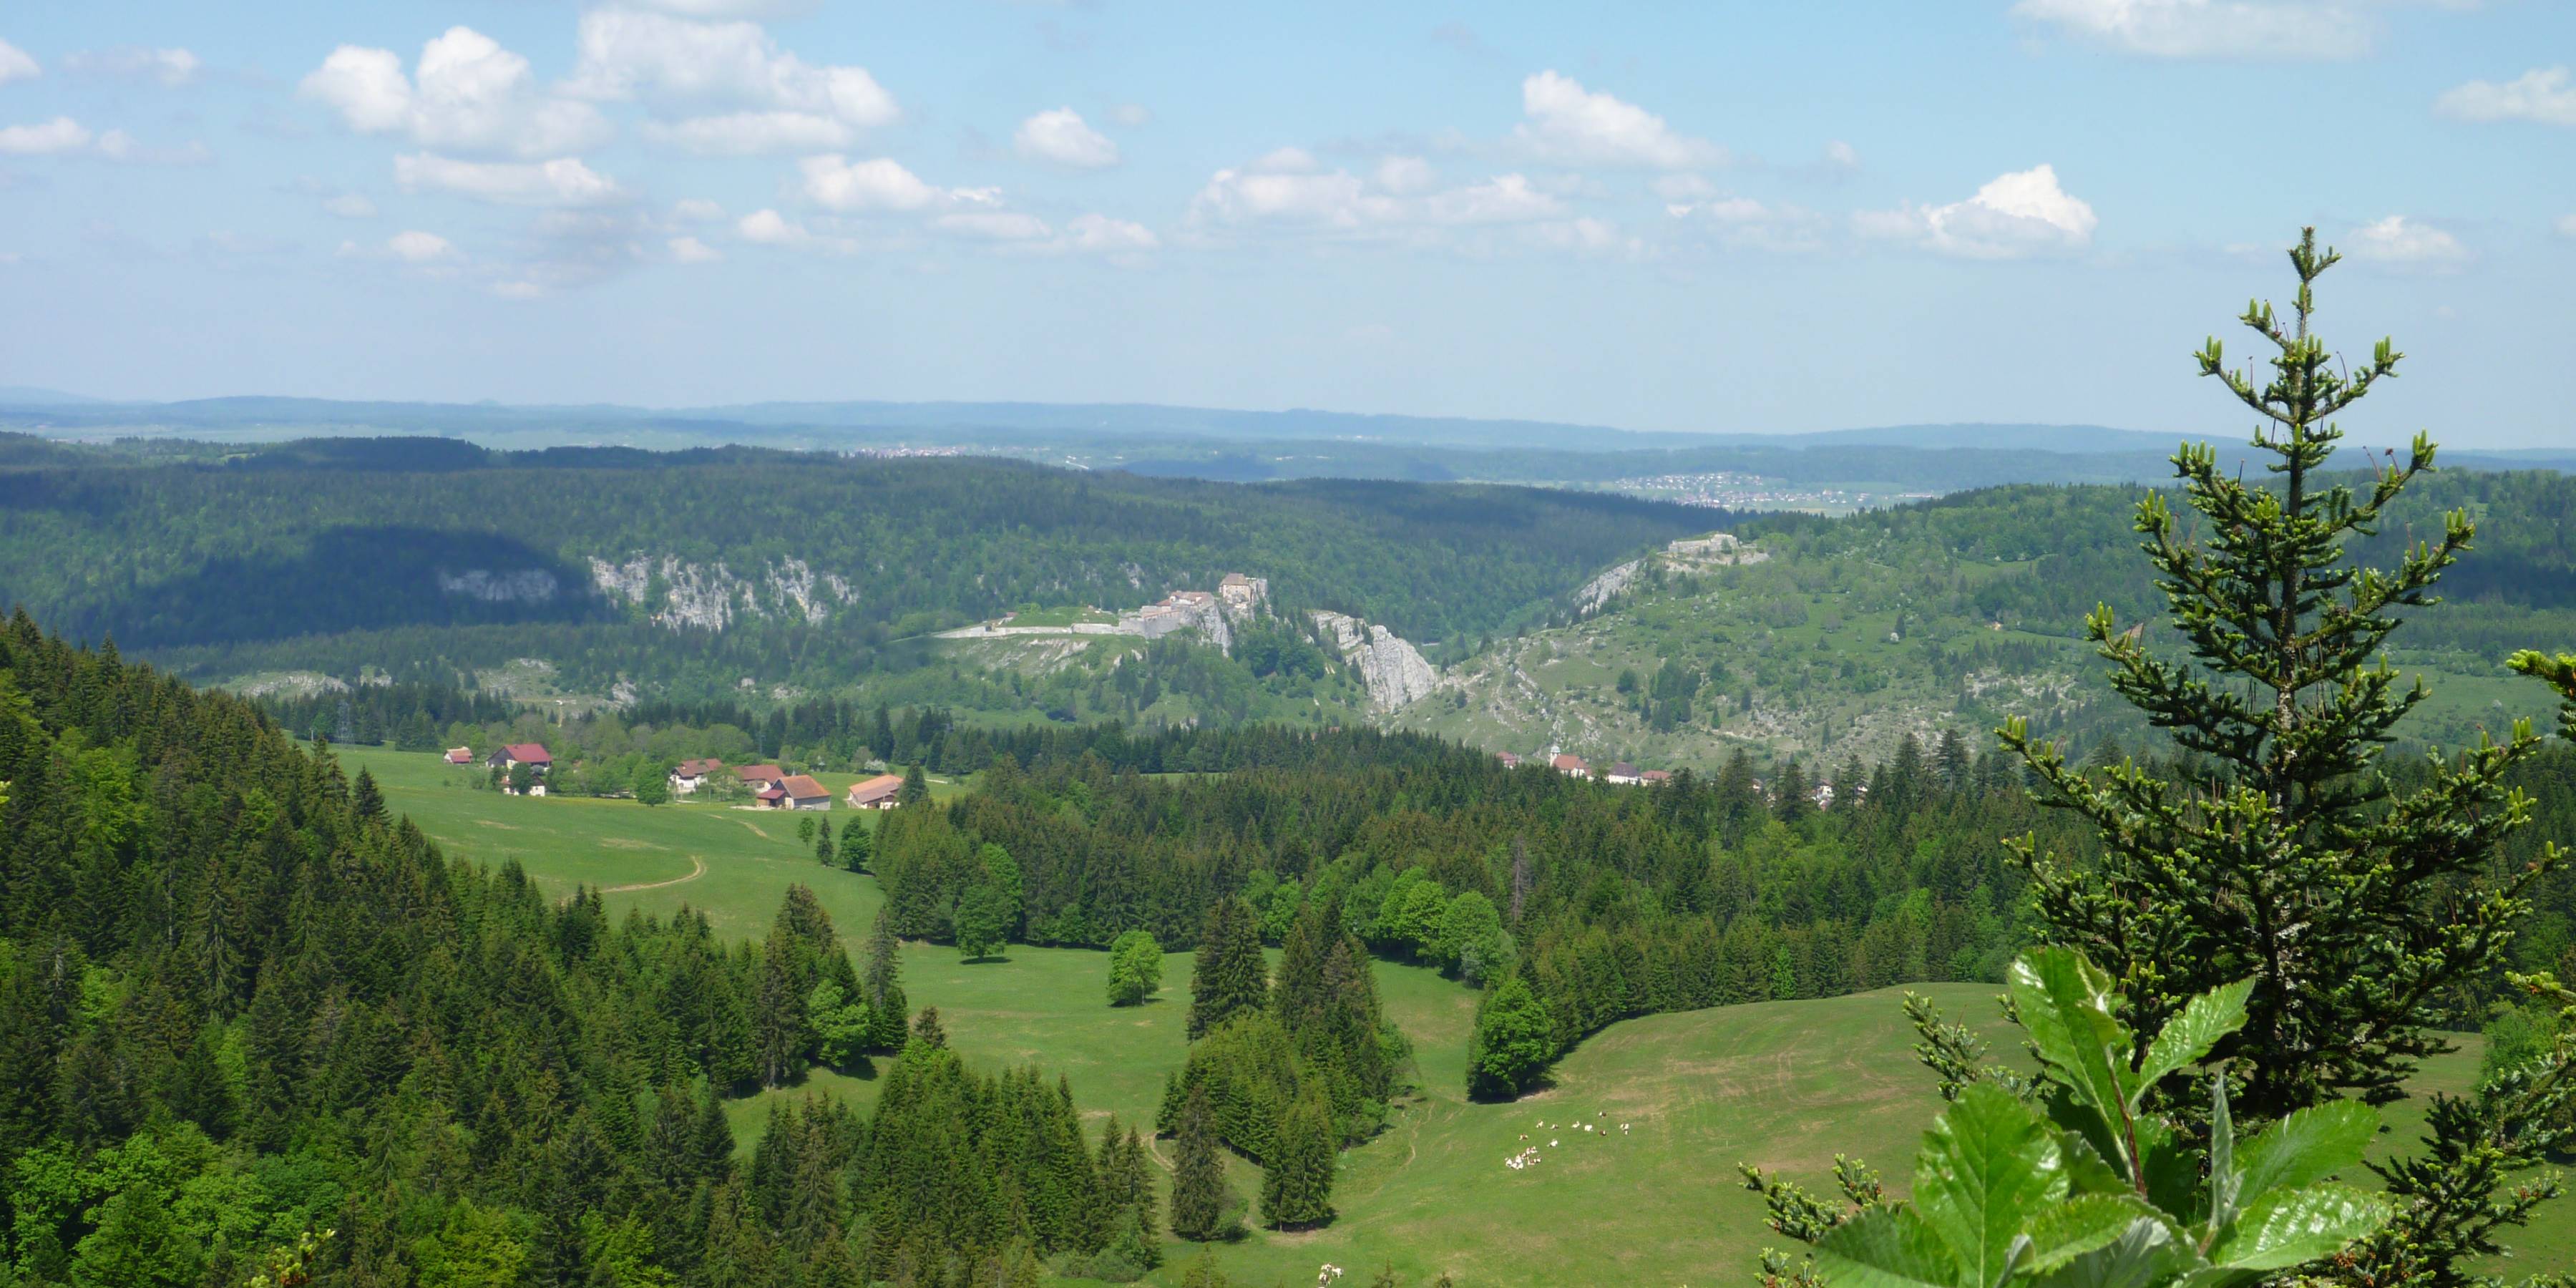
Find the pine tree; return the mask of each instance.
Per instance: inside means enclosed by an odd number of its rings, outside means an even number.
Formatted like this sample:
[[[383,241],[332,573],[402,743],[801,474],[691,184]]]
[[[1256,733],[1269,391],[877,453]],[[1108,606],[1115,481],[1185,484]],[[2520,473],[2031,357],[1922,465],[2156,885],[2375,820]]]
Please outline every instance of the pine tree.
[[[834,861],[834,846],[831,826],[828,819],[819,819],[814,843],[816,862],[830,867]]]
[[[2001,735],[2028,767],[2042,802],[2092,822],[2105,852],[2089,866],[2061,864],[2025,837],[2012,848],[2033,876],[2044,938],[2079,950],[2111,971],[2139,1031],[2157,1031],[2195,995],[2250,976],[2249,1022],[2215,1053],[2241,1076],[2240,1116],[2270,1120],[2353,1093],[2373,1103],[2396,1099],[2421,1058],[2451,1049],[2436,1027],[2455,987],[2491,974],[2529,904],[2523,892],[2561,860],[2554,845],[2526,869],[2497,873],[2498,844],[2529,818],[2530,802],[2502,780],[2538,743],[2526,725],[2433,766],[2424,787],[2403,793],[2378,766],[2392,729],[2427,696],[2421,681],[2401,690],[2381,657],[2405,610],[2430,605],[2437,580],[2470,545],[2475,529],[2464,512],[2447,515],[2438,541],[2411,546],[2394,569],[2363,568],[2345,559],[2345,540],[2374,532],[2387,508],[2435,459],[2432,441],[2418,434],[2404,463],[2378,461],[2362,490],[2318,477],[2342,433],[2331,420],[2396,372],[2400,356],[2387,340],[2348,373],[2313,332],[2313,282],[2339,258],[2306,231],[2289,257],[2299,280],[2292,320],[2257,302],[2240,319],[2274,350],[2264,382],[2228,368],[2215,338],[2197,355],[2198,367],[2268,423],[2252,443],[2274,478],[2252,486],[2221,466],[2209,445],[2187,445],[2173,458],[2184,499],[2204,520],[2194,540],[2161,493],[2139,502],[2136,524],[2191,662],[2158,658],[2104,606],[2087,617],[2087,636],[2112,666],[2112,686],[2194,759],[2164,772],[2128,758],[2084,772],[2013,720]],[[2392,1174],[2391,1190],[2413,1204],[2361,1259],[2377,1283],[2454,1283],[2449,1266],[2485,1237],[2466,1229],[2484,1198],[2466,1172],[2442,1163],[2423,1175]],[[2510,1120],[2465,1112],[2434,1115],[2435,1155],[2466,1157],[2521,1130]]]
[[[1331,1195],[1338,1140],[1331,1109],[1319,1088],[1305,1089],[1281,1119],[1271,1150],[1265,1155],[1261,1206],[1263,1223],[1275,1228],[1304,1228],[1322,1224],[1332,1219]]]
[[[930,797],[927,782],[921,764],[915,763],[907,768],[895,799],[897,806],[909,806],[927,803]]]
[[[1194,1040],[1237,1013],[1266,1008],[1269,996],[1267,969],[1256,922],[1250,908],[1237,899],[1224,899],[1212,906],[1203,924],[1201,940],[1193,963],[1192,1006],[1187,1025],[1187,1036]]]
[[[1203,1242],[1224,1236],[1227,1210],[1236,1202],[1226,1182],[1213,1111],[1204,1082],[1192,1085],[1184,1100],[1175,1135],[1176,1155],[1171,1198],[1171,1231],[1178,1238]]]

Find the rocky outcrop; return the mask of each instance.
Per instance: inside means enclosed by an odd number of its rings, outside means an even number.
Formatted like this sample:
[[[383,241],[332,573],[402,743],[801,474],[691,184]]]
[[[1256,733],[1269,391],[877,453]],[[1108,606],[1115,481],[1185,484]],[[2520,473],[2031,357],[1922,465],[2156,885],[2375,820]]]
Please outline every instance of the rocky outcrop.
[[[1599,610],[1634,581],[1644,564],[1643,559],[1626,561],[1609,569],[1588,582],[1574,594],[1577,616],[1587,616]]]
[[[1372,708],[1384,711],[1397,710],[1431,693],[1438,686],[1438,673],[1416,647],[1387,628],[1336,612],[1316,610],[1311,615],[1317,627],[1360,676],[1370,695]]]
[[[804,560],[788,557],[760,569],[756,578],[737,576],[721,561],[710,564],[685,563],[673,555],[635,557],[619,564],[595,556],[588,560],[596,588],[610,599],[648,610],[648,620],[674,630],[689,628],[722,631],[737,620],[792,616],[817,625],[826,620],[834,607],[856,601],[855,589],[836,573],[817,574]]]
[[[437,572],[437,582],[442,593],[494,603],[516,602],[543,603],[554,599],[560,588],[555,574],[541,569],[502,571],[469,569],[459,573]]]

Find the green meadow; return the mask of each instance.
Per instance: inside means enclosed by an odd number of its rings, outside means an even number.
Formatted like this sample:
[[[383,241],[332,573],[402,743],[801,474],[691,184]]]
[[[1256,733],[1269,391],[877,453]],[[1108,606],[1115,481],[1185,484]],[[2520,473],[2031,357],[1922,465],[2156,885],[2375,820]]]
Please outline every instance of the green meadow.
[[[1380,1137],[1344,1154],[1332,1225],[1296,1235],[1257,1231],[1217,1250],[1227,1274],[1246,1288],[1311,1285],[1321,1263],[1340,1264],[1358,1284],[1388,1265],[1416,1288],[1444,1272],[1466,1285],[1706,1285],[1749,1282],[1762,1247],[1783,1242],[1761,1226],[1759,1199],[1737,1182],[1735,1164],[1749,1161],[1826,1190],[1837,1152],[1870,1161],[1900,1194],[1917,1139],[1937,1108],[1929,1077],[1914,1062],[1897,992],[1662,1015],[1621,1022],[1562,1060],[1550,1087],[1513,1104],[1471,1104],[1461,1093],[1474,994],[1427,969],[1381,962],[1376,969],[1387,1012],[1415,1044],[1417,1084]],[[823,867],[797,839],[794,817],[694,803],[649,808],[626,800],[519,799],[473,788],[478,772],[449,769],[434,755],[356,749],[339,753],[350,768],[369,767],[397,811],[408,814],[452,853],[492,865],[515,858],[548,891],[601,888],[611,914],[702,909],[722,934],[763,934],[790,883],[814,887],[853,945],[882,900],[873,879]],[[939,1008],[953,1047],[982,1066],[1028,1061],[1068,1077],[1088,1117],[1150,1124],[1166,1074],[1183,1061],[1189,954],[1167,955],[1163,996],[1139,1008],[1107,1006],[1105,953],[1014,946],[1003,960],[966,964],[944,945],[908,944],[903,962],[910,1001]],[[866,1072],[813,1072],[799,1085],[740,1098],[729,1109],[746,1148],[775,1104],[813,1094],[870,1103],[876,1086]],[[2522,1270],[2576,1263],[2576,1206],[2559,1199],[2557,1217],[2520,1236]],[[1984,985],[1922,985],[1950,1014],[2013,1046]],[[2465,1091],[2476,1070],[2475,1040],[2425,1069],[2423,1088]],[[2412,1139],[2422,1124],[2421,1101],[2391,1107],[2392,1140]],[[1174,1285],[1192,1248],[1172,1243],[1169,1263],[1148,1282]],[[1258,1172],[1238,1163],[1233,1183],[1247,1201],[1258,1191]],[[1533,1146],[1541,1161],[1514,1171],[1503,1160]],[[826,815],[837,828],[863,816],[839,808]]]

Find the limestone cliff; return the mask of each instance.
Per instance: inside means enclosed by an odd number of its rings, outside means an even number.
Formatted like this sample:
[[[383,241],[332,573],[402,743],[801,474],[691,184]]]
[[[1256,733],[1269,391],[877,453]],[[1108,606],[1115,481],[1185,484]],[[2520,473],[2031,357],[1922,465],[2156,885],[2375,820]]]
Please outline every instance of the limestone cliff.
[[[833,573],[816,574],[802,559],[788,557],[761,568],[756,578],[737,576],[721,561],[709,564],[687,563],[672,555],[634,557],[620,564],[594,556],[588,560],[596,588],[612,600],[645,609],[649,620],[671,629],[693,628],[721,631],[737,620],[796,615],[812,625],[825,621],[833,607],[855,601],[855,592],[846,580]]]
[[[1372,708],[1384,711],[1397,710],[1431,693],[1438,686],[1439,674],[1417,648],[1382,625],[1373,624],[1336,612],[1317,610],[1310,614],[1320,631],[1334,644],[1345,662],[1358,671],[1370,695]]]

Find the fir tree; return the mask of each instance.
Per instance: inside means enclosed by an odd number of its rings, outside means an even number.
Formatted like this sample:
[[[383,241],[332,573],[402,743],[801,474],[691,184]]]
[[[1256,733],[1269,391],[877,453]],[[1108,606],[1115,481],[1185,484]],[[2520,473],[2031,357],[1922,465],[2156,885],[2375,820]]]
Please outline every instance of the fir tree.
[[[1237,899],[1224,899],[1213,905],[1207,915],[1193,965],[1192,1004],[1186,1035],[1195,1040],[1236,1014],[1266,1008],[1269,996],[1267,969],[1256,922],[1250,908]]]
[[[351,803],[354,814],[363,819],[382,819],[387,811],[382,792],[369,769],[362,767],[352,785]]]
[[[2470,545],[2475,528],[2463,512],[2447,515],[2438,540],[2411,546],[2393,569],[2359,567],[2344,556],[2345,540],[2374,532],[2388,506],[2434,462],[2433,442],[2418,434],[2405,461],[2376,462],[2362,489],[2319,477],[2342,432],[2332,420],[2394,374],[2401,357],[2386,339],[2349,373],[2313,332],[2313,282],[2339,258],[2306,231],[2289,258],[2299,280],[2291,319],[2254,303],[2240,319],[2272,349],[2263,381],[2229,368],[2215,338],[2196,356],[2199,367],[2266,422],[2253,441],[2273,479],[2249,486],[2207,445],[2187,445],[2173,458],[2183,498],[2203,518],[2195,539],[2160,493],[2139,502],[2135,523],[2191,662],[2158,658],[2104,606],[2087,617],[2086,634],[2112,666],[2112,686],[2192,758],[2163,772],[2129,758],[2079,771],[2015,720],[2001,734],[2028,767],[2043,803],[2079,814],[2099,832],[2104,854],[2088,866],[2063,865],[2026,838],[2012,848],[2033,876],[2043,936],[2102,962],[2128,1000],[2130,1024],[2151,1033],[2182,1012],[2188,999],[2242,977],[2253,980],[2247,1023],[2215,1049],[2242,1080],[2237,1112],[2264,1121],[2356,1094],[2373,1104],[2398,1098],[2420,1059],[2452,1049],[2437,1028],[2453,989],[2497,969],[2530,885],[2560,861],[2554,845],[2524,869],[2498,874],[2497,846],[2529,817],[2530,801],[2502,779],[2538,745],[2527,725],[2432,766],[2421,788],[2402,792],[2378,763],[2393,728],[2427,696],[2421,681],[2403,689],[2381,658],[2405,611],[2433,604],[2435,583]],[[2391,1191],[2410,1205],[2363,1253],[2352,1272],[2380,1284],[2456,1284],[2451,1265],[2483,1243],[2486,1229],[2529,1211],[2486,1212],[2468,1156],[2527,1132],[2503,1103],[2478,1110],[2433,1114],[2434,1162],[2423,1171],[2391,1170]]]
[[[832,831],[829,819],[817,819],[818,825],[814,842],[815,857],[818,863],[828,866],[833,865],[835,856]]]
[[[1202,1242],[1224,1237],[1228,1209],[1236,1202],[1226,1182],[1214,1116],[1204,1082],[1192,1085],[1181,1108],[1175,1137],[1176,1153],[1171,1199],[1171,1232],[1178,1238]]]
[[[1294,1229],[1320,1225],[1332,1219],[1331,1197],[1338,1138],[1331,1109],[1320,1089],[1310,1088],[1300,1095],[1281,1119],[1273,1146],[1265,1156],[1261,1204],[1263,1222],[1273,1228]]]
[[[928,785],[921,764],[915,763],[907,768],[895,798],[897,806],[909,806],[927,803],[930,799]]]
[[[861,997],[869,1013],[870,1025],[866,1040],[869,1049],[892,1053],[903,1045],[909,1014],[908,1002],[900,981],[899,941],[894,932],[889,912],[881,906],[871,926],[864,948],[866,963],[861,978]]]

